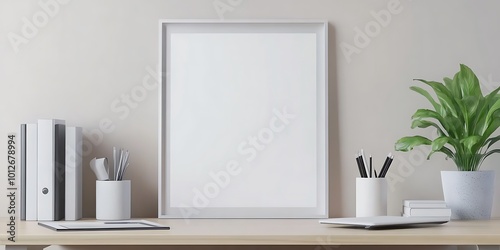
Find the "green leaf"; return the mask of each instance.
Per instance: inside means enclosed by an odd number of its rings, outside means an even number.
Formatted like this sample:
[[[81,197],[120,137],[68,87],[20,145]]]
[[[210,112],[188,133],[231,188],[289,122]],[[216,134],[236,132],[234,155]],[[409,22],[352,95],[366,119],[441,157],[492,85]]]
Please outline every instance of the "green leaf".
[[[497,99],[493,105],[492,105],[488,111],[487,116],[486,114],[485,124],[483,125],[489,126],[492,119],[493,115],[496,111],[500,109],[500,99]]]
[[[448,144],[449,139],[448,137],[443,136],[434,140],[431,145],[432,151],[439,151],[447,142]]]
[[[459,105],[461,110],[462,116],[462,122],[464,126],[464,136],[468,136],[474,134],[474,125],[472,121],[475,119],[475,115],[477,110],[480,103],[480,98],[473,96],[467,96],[457,102]]]
[[[438,114],[438,113],[432,110],[424,109],[418,109],[412,117],[413,120],[422,120],[429,119],[429,118],[437,120],[441,125],[443,129],[447,132],[448,136],[455,138],[462,134],[463,127],[461,126],[462,122],[457,118],[452,116],[443,117]]]
[[[426,98],[432,105],[436,111],[442,115],[444,115],[439,111],[443,111],[441,105],[435,101],[433,97],[425,90],[421,88],[416,86],[411,86],[410,89],[420,94]]]
[[[432,110],[426,109],[418,109],[411,118],[414,119],[419,119],[432,118],[438,120],[439,122],[442,118],[438,113]]]
[[[491,121],[486,119],[491,119],[491,117],[488,118],[487,114],[488,114],[489,109],[500,99],[497,94],[500,90],[500,87],[498,87],[489,94],[484,98],[480,99],[478,106],[479,111],[475,113],[474,117],[471,121],[471,124],[474,124],[474,134],[478,134],[482,135],[486,134],[485,130],[486,131],[490,125]],[[489,137],[489,135],[486,136]],[[495,131],[490,131],[493,132]]]
[[[422,136],[407,136],[409,137],[404,137],[398,140],[395,145],[395,150],[397,151],[401,151],[406,152],[412,150],[414,147],[422,145],[431,145],[432,141]]]
[[[432,141],[431,146],[431,151],[427,157],[427,159],[430,159],[431,155],[432,155],[436,152],[441,152],[441,151],[446,143],[448,143],[449,139],[449,138],[445,136],[442,136]]]
[[[446,88],[446,86],[439,82],[432,81],[428,81],[421,79],[414,79],[421,82],[422,82],[426,84],[432,88],[436,94],[441,104],[445,109],[446,111],[452,113],[450,114],[456,117],[457,117],[456,103],[455,102],[453,96],[450,91]]]
[[[500,135],[498,136],[497,136],[490,138],[485,141],[485,144],[487,144],[487,149],[491,147],[494,144],[499,141],[500,141]]]
[[[432,155],[437,152],[440,152],[445,154],[448,158],[453,159],[455,158],[454,153],[448,148],[444,146],[439,150],[437,151],[431,151],[427,157],[428,161]]]
[[[500,126],[500,116],[496,116],[496,118],[495,116],[489,125],[488,125],[486,129],[482,134],[482,136],[485,140],[491,136],[491,134],[497,130]]]
[[[477,110],[478,107],[480,103],[480,98],[473,96],[463,97],[462,101],[464,104],[466,108],[468,114],[474,114]]]
[[[470,96],[483,97],[480,87],[478,78],[470,68],[463,64],[460,64],[460,70],[455,76],[456,80],[459,84],[460,89],[462,94],[462,96]]]
[[[453,94],[454,98],[458,99],[462,98],[461,92],[459,87],[455,80],[456,79],[451,79],[447,77],[446,76],[443,80],[445,84],[445,85],[450,91]]]
[[[475,153],[472,150],[473,147],[480,141],[482,137],[480,136],[474,135],[465,138],[459,141],[469,150],[469,152]]]
[[[464,136],[468,136],[469,134],[469,121],[468,123],[469,118],[469,114],[467,108],[467,107],[461,99],[457,99],[456,101],[457,105],[459,108],[457,114],[458,114],[457,117],[460,123],[464,125],[462,130],[464,134]]]
[[[444,118],[439,114],[435,111],[427,109],[418,109],[412,116],[411,118],[414,120],[418,120],[433,119],[437,120],[446,130],[446,126]]]
[[[446,147],[442,147],[444,148],[441,148],[440,152],[441,152],[447,155],[447,157],[453,159],[455,154],[448,148]]]
[[[473,115],[474,116],[470,118],[469,117],[471,126],[473,126],[472,130],[472,134],[478,134],[482,135],[484,132],[487,125],[485,122],[486,120],[486,114],[487,116],[489,106],[487,100],[483,98],[484,99],[480,99],[477,110]]]
[[[444,117],[442,123],[444,128],[448,133],[450,137],[457,139],[459,139],[465,134],[464,129],[463,122],[459,119],[455,117],[451,116],[446,116],[448,117]]]
[[[417,127],[420,128],[426,128],[431,126],[436,128],[439,136],[443,136],[446,135],[439,125],[433,122],[421,119],[414,119],[412,122],[411,128],[413,129]]]
[[[500,153],[500,149],[495,149],[488,151],[488,152],[481,156],[481,162],[489,156],[495,153]]]

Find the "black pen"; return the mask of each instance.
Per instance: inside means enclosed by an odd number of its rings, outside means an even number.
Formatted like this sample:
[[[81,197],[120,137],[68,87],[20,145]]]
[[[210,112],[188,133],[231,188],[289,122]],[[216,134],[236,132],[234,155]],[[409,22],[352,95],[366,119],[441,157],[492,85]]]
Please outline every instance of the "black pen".
[[[360,162],[361,166],[362,176],[363,178],[367,178],[368,177],[365,165],[363,159],[362,155],[361,154],[358,158]]]
[[[364,150],[362,148],[360,151],[360,155],[362,160],[365,176],[365,178],[368,178],[368,171],[369,171],[368,167],[369,167],[367,163],[366,158],[364,154]]]
[[[358,168],[359,174],[360,172],[360,177],[364,178],[362,177],[364,177],[362,172],[360,160],[358,155],[356,154],[355,153],[355,158]]]
[[[370,172],[369,177],[372,178],[372,157],[370,154],[369,159],[369,168]]]
[[[382,177],[385,177],[392,163],[394,156],[390,156],[392,157],[390,158],[388,163],[383,173],[381,173]]]
[[[384,177],[384,175],[383,175],[386,170],[387,167],[391,157],[391,153],[389,153],[386,158],[382,167],[379,174],[379,177]]]

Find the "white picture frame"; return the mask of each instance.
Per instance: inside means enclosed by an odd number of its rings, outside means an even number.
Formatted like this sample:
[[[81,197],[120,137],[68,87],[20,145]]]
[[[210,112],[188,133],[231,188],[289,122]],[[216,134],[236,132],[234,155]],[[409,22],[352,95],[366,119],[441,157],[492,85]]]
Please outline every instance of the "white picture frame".
[[[311,20],[241,21],[160,20],[159,154],[158,175],[158,218],[328,218],[328,49],[328,22]]]

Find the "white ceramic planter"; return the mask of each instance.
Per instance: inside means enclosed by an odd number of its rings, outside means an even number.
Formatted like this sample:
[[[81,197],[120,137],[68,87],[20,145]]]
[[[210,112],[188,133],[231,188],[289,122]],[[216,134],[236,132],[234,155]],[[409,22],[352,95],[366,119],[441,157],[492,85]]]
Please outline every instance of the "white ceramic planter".
[[[441,175],[444,198],[449,208],[451,208],[452,214],[451,219],[460,220],[473,220],[478,219],[485,220],[490,219],[493,201],[494,189],[494,183],[495,175],[494,171],[442,171]]]

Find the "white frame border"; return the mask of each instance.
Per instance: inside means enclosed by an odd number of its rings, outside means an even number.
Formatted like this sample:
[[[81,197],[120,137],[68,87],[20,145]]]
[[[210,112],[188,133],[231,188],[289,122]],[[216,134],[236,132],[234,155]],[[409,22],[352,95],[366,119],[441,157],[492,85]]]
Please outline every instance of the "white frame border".
[[[186,219],[193,218],[328,218],[328,190],[329,186],[328,179],[328,110],[328,22],[316,20],[239,20],[235,21],[207,20],[159,20],[159,32],[160,36],[159,45],[159,77],[160,81],[159,92],[159,126],[158,131],[159,135],[158,160],[158,218],[182,218]],[[310,24],[320,25],[320,29],[310,30],[325,38],[318,41],[320,47],[317,56],[323,58],[324,64],[318,66],[319,76],[324,76],[323,82],[318,81],[318,86],[324,85],[322,89],[325,93],[318,93],[318,98],[324,98],[317,101],[324,105],[322,112],[324,116],[324,131],[319,131],[318,138],[324,140],[325,148],[322,157],[324,160],[324,194],[319,197],[321,199],[318,206],[312,210],[303,210],[299,208],[271,208],[273,211],[266,212],[265,210],[252,213],[252,208],[221,208],[221,211],[213,211],[199,216],[195,215],[188,218],[174,209],[166,204],[166,183],[168,179],[166,175],[167,169],[166,163],[168,158],[165,149],[167,146],[167,133],[166,135],[167,115],[164,109],[166,102],[167,93],[166,66],[166,60],[164,50],[166,46],[166,29],[169,24],[194,24],[205,25],[209,24],[213,25],[222,24],[243,24],[247,25],[264,24],[274,25],[287,24],[293,25]],[[231,210],[231,212],[223,211],[227,209]],[[324,69],[319,69],[322,65]],[[217,210],[219,208],[210,208]]]

